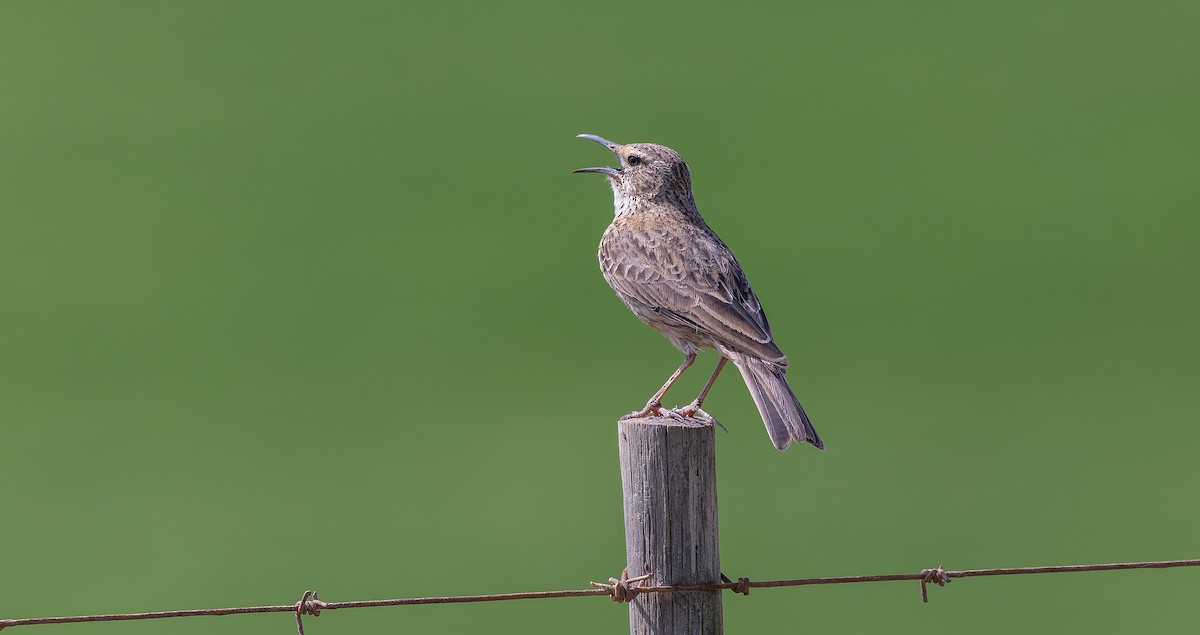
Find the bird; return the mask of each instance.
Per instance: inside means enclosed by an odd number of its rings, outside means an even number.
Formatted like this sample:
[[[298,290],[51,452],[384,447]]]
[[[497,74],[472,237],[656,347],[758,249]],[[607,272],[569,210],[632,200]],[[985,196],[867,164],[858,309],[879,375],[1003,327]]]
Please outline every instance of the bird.
[[[720,423],[701,408],[705,398],[727,362],[731,361],[741,374],[776,449],[784,450],[793,442],[806,442],[823,451],[824,445],[786,379],[788,360],[776,344],[767,317],[743,270],[730,249],[707,224],[696,207],[689,168],[675,149],[651,143],[619,144],[593,134],[581,134],[576,137],[601,144],[616,156],[620,167],[590,167],[577,169],[572,172],[604,174],[614,193],[614,218],[603,234],[598,253],[602,275],[622,302],[643,322],[667,338],[686,358],[643,408],[622,418],[667,417],[677,419],[694,417]],[[661,400],[703,349],[714,349],[722,357],[696,399],[683,408],[665,409]]]

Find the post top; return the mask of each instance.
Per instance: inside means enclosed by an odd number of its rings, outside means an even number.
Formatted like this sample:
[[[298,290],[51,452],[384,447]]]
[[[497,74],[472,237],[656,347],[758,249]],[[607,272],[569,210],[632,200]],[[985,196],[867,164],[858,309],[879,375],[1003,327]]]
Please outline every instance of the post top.
[[[624,425],[639,425],[669,427],[692,428],[713,428],[712,422],[702,419],[694,417],[679,418],[661,417],[652,417],[632,418],[624,417],[619,419],[618,423]]]

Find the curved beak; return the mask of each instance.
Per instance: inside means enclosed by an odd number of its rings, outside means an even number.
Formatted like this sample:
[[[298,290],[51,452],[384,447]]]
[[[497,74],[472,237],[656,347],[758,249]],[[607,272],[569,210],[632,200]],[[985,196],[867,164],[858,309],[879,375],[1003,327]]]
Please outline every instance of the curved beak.
[[[605,174],[612,177],[616,177],[620,174],[619,170],[611,167],[589,167],[587,168],[581,168],[572,170],[572,173],[598,173]]]
[[[614,153],[622,145],[603,138],[599,136],[590,134],[578,134],[577,138],[585,139],[595,142],[604,146]],[[572,170],[572,173],[600,173],[612,177],[616,177],[620,175],[620,170],[610,167],[590,167]]]
[[[614,151],[622,145],[605,139],[599,136],[590,134],[580,134],[576,136],[579,138],[589,140],[603,145],[611,151]]]

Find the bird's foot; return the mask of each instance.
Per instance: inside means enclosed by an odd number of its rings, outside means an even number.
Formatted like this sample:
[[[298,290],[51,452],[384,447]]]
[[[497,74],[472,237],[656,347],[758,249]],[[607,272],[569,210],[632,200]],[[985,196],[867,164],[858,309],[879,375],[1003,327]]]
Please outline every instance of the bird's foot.
[[[693,402],[686,406],[672,410],[671,413],[681,418],[695,418],[717,426],[728,432],[727,428],[718,420],[714,417],[700,408],[699,403]]]
[[[673,410],[662,407],[661,403],[652,401],[648,403],[645,408],[639,411],[635,411],[621,418],[624,419],[634,419],[654,417],[667,418],[681,421],[683,417]]]

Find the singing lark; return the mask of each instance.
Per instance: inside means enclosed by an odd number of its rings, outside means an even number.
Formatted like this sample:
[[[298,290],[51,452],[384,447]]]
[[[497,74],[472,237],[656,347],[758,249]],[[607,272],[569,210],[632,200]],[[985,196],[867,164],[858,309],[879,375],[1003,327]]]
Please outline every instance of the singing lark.
[[[599,261],[604,277],[622,301],[639,319],[669,339],[685,356],[684,361],[641,410],[630,414],[630,418],[654,416],[681,417],[698,416],[714,421],[700,406],[727,361],[732,361],[742,375],[776,448],[784,450],[794,441],[805,441],[822,450],[824,445],[784,377],[789,362],[773,341],[772,331],[758,299],[732,252],[702,218],[695,204],[688,167],[675,150],[659,145],[643,143],[621,145],[592,134],[577,135],[607,147],[617,158],[621,167],[590,167],[573,171],[604,174],[614,191],[615,216],[599,245]],[[714,349],[722,356],[711,376],[695,400],[683,408],[668,410],[661,406],[665,394],[705,347]]]

